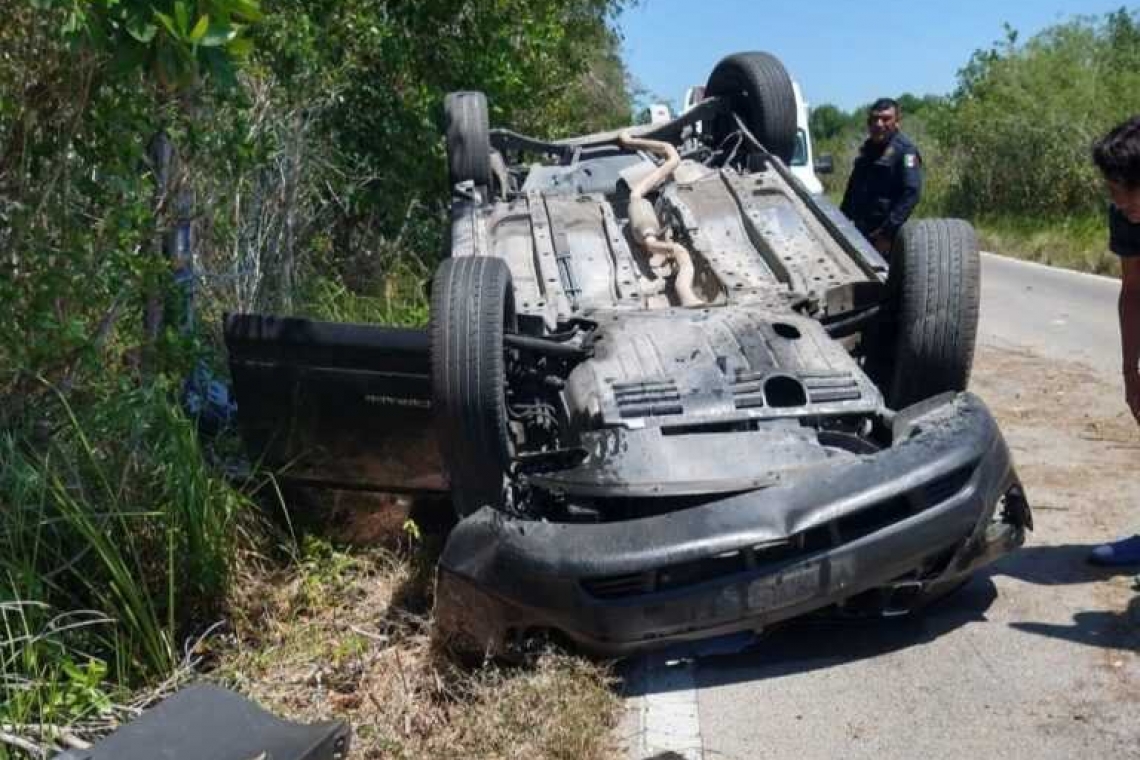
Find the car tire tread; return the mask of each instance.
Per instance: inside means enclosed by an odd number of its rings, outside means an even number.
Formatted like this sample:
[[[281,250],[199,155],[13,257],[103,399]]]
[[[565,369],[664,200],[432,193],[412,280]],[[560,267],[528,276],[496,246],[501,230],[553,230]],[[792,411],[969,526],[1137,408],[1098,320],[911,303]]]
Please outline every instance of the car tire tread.
[[[477,91],[461,91],[449,93],[444,100],[445,128],[449,181],[452,187],[462,182],[471,181],[476,187],[487,187],[491,185],[492,177],[488,106],[485,94]]]
[[[432,288],[430,339],[431,373],[434,416],[442,459],[451,479],[452,502],[461,518],[487,504],[498,504],[509,459],[509,445],[506,419],[504,334],[514,316],[510,271],[501,259],[477,256],[447,258],[437,269]]]
[[[791,78],[778,58],[764,52],[745,52],[731,55],[721,60],[712,70],[705,89],[706,96],[727,97],[758,140],[772,153],[786,163],[790,162],[795,152],[797,129],[797,104]],[[735,124],[719,123],[714,126],[714,137],[719,140],[736,129]]]
[[[929,219],[910,223],[903,227],[892,258],[891,285],[895,300],[895,342],[886,394],[889,407],[899,409],[943,392],[966,390],[971,372],[978,324],[980,292],[980,259],[975,231],[967,222],[951,219]]]

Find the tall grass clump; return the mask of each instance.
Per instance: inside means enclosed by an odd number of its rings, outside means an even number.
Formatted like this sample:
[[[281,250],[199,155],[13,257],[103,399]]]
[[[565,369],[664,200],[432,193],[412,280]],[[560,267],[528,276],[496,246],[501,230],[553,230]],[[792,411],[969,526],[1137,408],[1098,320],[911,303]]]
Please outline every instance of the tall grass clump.
[[[94,690],[135,686],[167,677],[184,657],[183,644],[216,618],[231,570],[245,499],[211,471],[204,459],[194,426],[170,401],[170,390],[158,383],[142,388],[126,388],[79,412],[58,392],[44,393],[35,423],[25,430],[0,433],[0,607],[3,611],[0,722],[18,723],[28,715],[60,717],[60,692],[78,679]],[[98,706],[95,699],[76,708]]]

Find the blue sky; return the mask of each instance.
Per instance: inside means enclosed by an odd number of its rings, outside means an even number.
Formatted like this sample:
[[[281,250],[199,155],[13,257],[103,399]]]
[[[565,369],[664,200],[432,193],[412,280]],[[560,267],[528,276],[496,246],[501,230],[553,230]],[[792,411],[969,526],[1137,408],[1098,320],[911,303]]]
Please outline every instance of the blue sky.
[[[814,105],[830,102],[848,110],[882,95],[948,93],[955,87],[956,74],[974,50],[1003,38],[1002,23],[1009,22],[1024,39],[1048,26],[1078,15],[1099,15],[1136,3],[1123,0],[878,0],[869,3],[850,0],[643,0],[639,6],[625,12],[621,20],[626,64],[641,85],[677,105],[688,85],[703,84],[715,63],[727,53],[762,49],[780,57]]]

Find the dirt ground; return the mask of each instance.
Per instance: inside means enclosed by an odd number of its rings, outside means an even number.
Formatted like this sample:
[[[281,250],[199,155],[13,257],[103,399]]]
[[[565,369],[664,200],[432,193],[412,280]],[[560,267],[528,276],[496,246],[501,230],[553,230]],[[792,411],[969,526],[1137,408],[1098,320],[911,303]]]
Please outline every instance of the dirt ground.
[[[1140,592],[1134,570],[1100,570],[1084,564],[1084,556],[1091,545],[1140,531],[1140,430],[1124,405],[1123,392],[1080,364],[1054,362],[1017,349],[980,348],[971,389],[983,397],[1000,422],[1034,511],[1036,528],[1025,548],[1019,567],[1037,583],[1058,587],[1084,586],[1098,605],[1073,621],[1074,630],[1087,622],[1090,628],[1101,628],[1107,640],[1100,656],[1107,671],[1118,675],[1119,698],[1140,704],[1140,681],[1133,677],[1140,659]],[[1029,613],[1043,601],[1036,595],[1017,595],[1015,603],[1027,607],[1020,612]]]
[[[978,352],[971,389],[984,399],[998,419],[1035,512],[1038,529],[1029,543],[1081,540],[1094,543],[1119,536],[1126,531],[1140,531],[1140,478],[1136,477],[1140,459],[1140,430],[1125,407],[1122,393],[1082,365],[1051,362],[1024,351],[983,347]],[[1102,587],[1106,599],[1127,599],[1133,578],[1122,576]]]

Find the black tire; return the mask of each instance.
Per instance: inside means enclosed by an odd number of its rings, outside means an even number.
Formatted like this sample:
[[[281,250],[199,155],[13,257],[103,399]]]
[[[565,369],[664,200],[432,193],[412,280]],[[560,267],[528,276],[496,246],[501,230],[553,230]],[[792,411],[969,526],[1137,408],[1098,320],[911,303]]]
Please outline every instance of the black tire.
[[[470,180],[478,187],[489,187],[492,179],[490,148],[488,107],[485,94],[477,91],[450,92],[444,99],[444,111],[449,180],[451,186]]]
[[[886,320],[868,335],[868,370],[881,387],[888,406],[897,410],[944,392],[966,390],[973,362],[978,321],[980,292],[980,260],[976,235],[971,225],[961,220],[934,219],[912,222],[903,227],[893,249],[888,283],[889,301]]]
[[[465,256],[443,260],[436,272],[432,286],[430,336],[431,376],[435,427],[443,461],[450,479],[452,503],[460,519],[486,505],[500,506],[510,455],[506,410],[504,332],[515,328],[515,316],[510,272],[503,259],[480,256]]]
[[[791,79],[781,62],[772,55],[761,52],[746,52],[731,55],[720,61],[712,71],[705,89],[706,96],[726,97],[757,139],[770,151],[786,163],[791,161],[795,151],[797,131],[796,99]],[[729,116],[720,116],[713,123],[713,137],[719,141],[736,129],[735,122]]]

